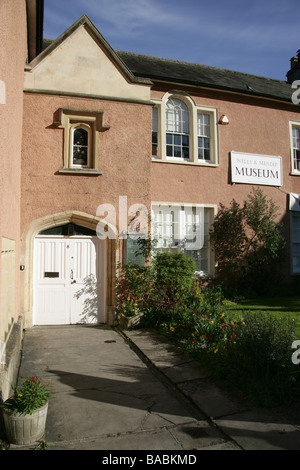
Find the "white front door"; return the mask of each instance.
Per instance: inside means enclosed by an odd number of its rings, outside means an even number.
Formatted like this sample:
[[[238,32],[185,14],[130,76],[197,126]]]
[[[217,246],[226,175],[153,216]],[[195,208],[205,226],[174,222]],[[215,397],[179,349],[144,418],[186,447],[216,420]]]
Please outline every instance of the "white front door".
[[[52,325],[86,323],[105,323],[105,243],[96,237],[88,237],[38,236],[35,241],[34,283],[35,287],[34,298],[34,325]]]

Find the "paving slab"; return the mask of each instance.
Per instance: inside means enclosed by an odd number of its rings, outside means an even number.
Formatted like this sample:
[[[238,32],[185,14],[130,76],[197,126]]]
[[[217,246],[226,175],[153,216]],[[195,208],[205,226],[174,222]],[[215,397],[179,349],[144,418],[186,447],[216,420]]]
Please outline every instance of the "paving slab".
[[[78,326],[36,327],[25,330],[19,377],[36,374],[51,382],[56,395],[50,402],[45,437],[50,450],[83,450],[197,452],[203,450],[271,450],[278,449],[300,450],[300,405],[279,408],[269,410],[252,407],[245,399],[222,383],[214,380],[201,366],[153,330],[122,331],[105,326]],[[10,450],[27,450],[33,446],[10,446]]]
[[[232,437],[243,449],[248,450],[300,450],[300,427],[292,424],[288,424],[276,419],[276,412],[269,413],[268,410],[258,409],[251,409],[251,410],[216,420],[217,426]]]
[[[57,327],[36,327],[26,330],[24,335],[20,377],[38,375],[50,382],[55,392],[55,397],[50,400],[46,428],[45,438],[52,450],[97,449],[134,449],[187,450],[225,443],[224,434],[208,425],[204,415],[195,415],[189,406],[178,398],[176,394],[160,380],[132,349],[122,335],[110,327],[61,326]],[[155,349],[158,340],[152,338],[152,345]],[[12,445],[11,449],[21,448]]]

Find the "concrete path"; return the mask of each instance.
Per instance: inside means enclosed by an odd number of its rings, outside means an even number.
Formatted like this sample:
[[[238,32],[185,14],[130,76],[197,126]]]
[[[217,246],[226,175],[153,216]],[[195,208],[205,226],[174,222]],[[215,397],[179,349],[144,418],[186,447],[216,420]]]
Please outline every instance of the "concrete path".
[[[45,436],[49,450],[137,450],[161,451],[230,450],[300,450],[300,405],[273,409],[255,409],[233,392],[216,383],[198,363],[185,356],[156,332],[140,330],[121,332],[106,326],[60,326],[56,327],[36,327],[25,331],[20,376],[38,375],[51,382],[56,393],[55,397],[50,401]],[[20,446],[9,446],[13,450]]]

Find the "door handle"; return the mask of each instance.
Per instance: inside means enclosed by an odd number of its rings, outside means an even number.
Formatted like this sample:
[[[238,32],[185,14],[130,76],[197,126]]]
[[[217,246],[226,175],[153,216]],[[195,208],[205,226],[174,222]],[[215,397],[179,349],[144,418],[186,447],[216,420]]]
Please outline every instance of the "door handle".
[[[70,279],[73,280],[73,270],[71,269],[70,275]]]

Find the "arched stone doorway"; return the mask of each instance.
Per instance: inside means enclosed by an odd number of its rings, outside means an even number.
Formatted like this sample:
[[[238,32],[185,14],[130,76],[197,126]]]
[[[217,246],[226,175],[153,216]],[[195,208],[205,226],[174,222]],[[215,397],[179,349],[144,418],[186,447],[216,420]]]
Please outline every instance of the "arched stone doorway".
[[[24,327],[32,327],[34,323],[33,312],[34,314],[34,294],[35,252],[36,238],[41,232],[61,226],[72,224],[92,230],[96,231],[98,224],[103,222],[97,217],[86,213],[75,211],[66,211],[32,221],[25,231],[21,240],[21,265],[25,266],[21,274],[21,311],[24,317]],[[102,249],[102,267],[105,278],[105,284],[102,291],[105,292],[105,303],[101,321],[110,324],[114,322],[116,268],[118,261],[118,243],[116,234],[115,239],[109,238],[101,242],[105,245]]]

